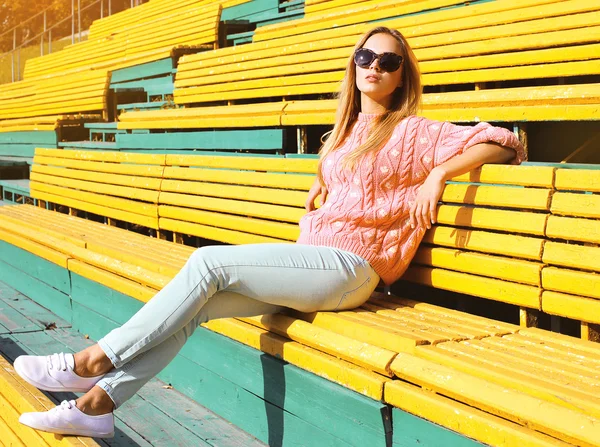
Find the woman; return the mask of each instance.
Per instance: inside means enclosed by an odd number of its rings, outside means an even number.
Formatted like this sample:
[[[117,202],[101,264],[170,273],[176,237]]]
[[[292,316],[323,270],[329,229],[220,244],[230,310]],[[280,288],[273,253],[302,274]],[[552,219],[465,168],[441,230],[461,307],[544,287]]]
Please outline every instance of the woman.
[[[198,249],[175,278],[123,326],[110,332],[95,345],[73,355],[62,353],[45,356],[21,356],[15,360],[15,370],[28,382],[43,390],[87,392],[77,400],[66,401],[46,412],[22,414],[20,422],[36,429],[58,433],[110,438],[114,432],[113,412],[170,362],[200,323],[217,318],[275,313],[287,307],[307,312],[356,308],[367,300],[380,280],[390,285],[404,273],[425,232],[436,219],[435,210],[446,180],[469,171],[485,163],[520,163],[524,158],[523,148],[511,132],[482,123],[472,127],[458,126],[413,116],[419,107],[421,94],[420,75],[415,57],[402,34],[379,26],[361,38],[347,67],[334,129],[322,149],[318,176],[308,195],[307,213],[300,221],[301,234],[296,244],[269,244],[206,247]],[[320,193],[323,205],[315,210],[314,201]]]

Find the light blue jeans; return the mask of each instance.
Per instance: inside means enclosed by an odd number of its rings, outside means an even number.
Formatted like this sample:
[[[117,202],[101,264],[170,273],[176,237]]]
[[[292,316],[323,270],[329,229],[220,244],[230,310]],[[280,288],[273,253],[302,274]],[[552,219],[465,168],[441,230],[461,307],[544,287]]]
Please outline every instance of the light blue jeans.
[[[306,312],[357,308],[368,299],[379,282],[379,276],[364,259],[352,253],[329,247],[294,244],[251,244],[232,246],[208,246],[196,250],[179,273],[158,293],[122,326],[113,330],[97,342],[115,367],[96,384],[106,391],[117,408],[136,393],[142,386],[170,363],[199,324],[214,319],[232,317],[245,317],[276,313],[287,307]]]

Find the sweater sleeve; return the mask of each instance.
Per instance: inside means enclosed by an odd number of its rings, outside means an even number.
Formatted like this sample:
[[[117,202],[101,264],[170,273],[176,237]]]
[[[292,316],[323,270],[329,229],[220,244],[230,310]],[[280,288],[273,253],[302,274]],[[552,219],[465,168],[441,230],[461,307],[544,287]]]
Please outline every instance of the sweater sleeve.
[[[527,159],[523,146],[516,136],[508,130],[500,127],[496,127],[484,122],[478,124],[474,126],[459,126],[445,121],[442,126],[434,151],[434,166],[437,166],[462,153],[467,149],[477,144],[484,143],[497,143],[505,147],[511,148],[515,150],[515,156],[510,164],[519,164]]]

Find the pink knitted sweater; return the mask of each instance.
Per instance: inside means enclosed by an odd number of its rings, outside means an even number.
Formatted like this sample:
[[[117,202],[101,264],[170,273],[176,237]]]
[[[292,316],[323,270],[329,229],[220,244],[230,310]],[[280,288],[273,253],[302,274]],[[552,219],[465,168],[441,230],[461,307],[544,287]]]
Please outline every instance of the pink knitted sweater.
[[[377,116],[360,113],[349,136],[341,147],[331,152],[323,161],[323,178],[329,193],[324,206],[303,216],[300,222],[301,233],[297,243],[334,247],[354,253],[366,259],[386,284],[391,284],[402,276],[416,252],[426,230],[419,225],[412,229],[409,220],[409,209],[417,194],[418,189],[432,169],[477,143],[494,142],[515,149],[516,155],[513,164],[520,164],[525,158],[523,147],[513,133],[503,128],[493,127],[487,123],[480,123],[475,126],[459,126],[446,122],[438,122],[415,116],[408,117],[399,123],[387,144],[372,157],[363,157],[352,171],[342,167],[341,161],[344,156],[364,142],[368,135],[369,122]]]

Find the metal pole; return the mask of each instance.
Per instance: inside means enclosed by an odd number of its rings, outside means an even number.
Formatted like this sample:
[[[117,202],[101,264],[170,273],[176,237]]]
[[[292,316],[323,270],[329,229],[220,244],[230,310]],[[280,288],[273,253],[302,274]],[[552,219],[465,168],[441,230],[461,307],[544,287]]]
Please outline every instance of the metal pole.
[[[78,41],[81,42],[81,0],[78,0],[78,32],[79,36]]]
[[[75,26],[74,22],[75,18],[75,11],[74,0],[72,0],[72,13],[71,17],[72,25],[72,44],[76,43],[75,42]]]
[[[15,26],[13,33],[13,48],[11,62],[12,60],[12,82],[15,82],[15,70],[14,72],[15,65],[14,58],[16,46],[16,28]]]
[[[21,66],[20,59],[20,53],[21,49],[19,47],[17,54],[17,79],[18,81],[21,80],[20,69],[20,64]]]
[[[130,3],[130,7],[133,8],[134,6],[134,0],[131,0]]]
[[[104,0],[101,0],[100,9],[100,16],[101,20],[103,18],[103,14]]]
[[[44,31],[41,37],[41,56],[45,55],[44,54],[44,48],[43,50],[44,44],[44,37],[47,30],[47,15],[45,10],[44,12],[44,17],[43,15],[44,21]]]
[[[11,74],[12,82],[15,82],[15,74],[14,69],[15,63],[14,59],[15,51],[11,52]]]
[[[50,54],[52,51],[52,29],[49,30],[48,41],[48,53]]]
[[[108,0],[108,16],[112,15],[111,14],[111,0]]]

